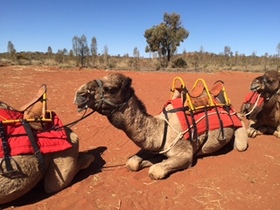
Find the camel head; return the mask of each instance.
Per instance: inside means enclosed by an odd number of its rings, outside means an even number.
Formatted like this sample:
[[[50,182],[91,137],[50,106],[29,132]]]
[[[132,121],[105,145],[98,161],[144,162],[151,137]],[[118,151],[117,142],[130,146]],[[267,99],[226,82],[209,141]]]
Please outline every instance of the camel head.
[[[251,91],[255,91],[259,93],[263,92],[265,88],[263,80],[264,79],[263,76],[259,76],[255,78],[254,78],[250,85],[250,89]]]
[[[132,80],[124,75],[119,73],[112,73],[102,78],[90,81],[83,85],[77,90],[75,95],[74,102],[77,106],[79,111],[89,108],[102,114],[107,116],[122,108],[128,101],[135,92],[131,86]]]
[[[257,92],[261,93],[267,97],[270,97],[278,91],[280,87],[280,74],[278,71],[274,70],[272,70],[265,72],[262,76],[255,78],[256,82],[255,83],[255,87],[259,87],[257,89]],[[254,81],[253,79],[253,83],[254,85]],[[251,84],[251,88],[252,90],[252,86]]]

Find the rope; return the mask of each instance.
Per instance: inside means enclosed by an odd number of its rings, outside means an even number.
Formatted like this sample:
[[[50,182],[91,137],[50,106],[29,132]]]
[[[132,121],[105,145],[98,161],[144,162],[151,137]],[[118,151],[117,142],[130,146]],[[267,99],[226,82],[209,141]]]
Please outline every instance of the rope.
[[[254,110],[256,108],[258,103],[260,99],[261,94],[258,94],[258,96],[256,102],[255,101],[253,108],[247,113],[242,115],[245,116],[250,115]]]
[[[193,127],[193,125],[189,126],[191,127],[182,132],[177,131],[169,122],[166,118],[164,118],[165,122],[170,126],[172,130],[176,132],[178,134],[174,141],[170,144],[168,148],[164,150],[159,152],[159,154],[163,154],[171,150],[174,146],[184,135],[186,133],[190,130],[189,129]],[[197,123],[198,123],[206,117],[206,115],[201,116],[197,121],[194,122]],[[219,113],[222,114],[229,114],[228,112],[224,111],[220,111]],[[218,114],[215,112],[211,112],[207,114],[209,115],[207,116],[212,115]],[[235,112],[234,112],[229,115],[234,115],[237,113]]]

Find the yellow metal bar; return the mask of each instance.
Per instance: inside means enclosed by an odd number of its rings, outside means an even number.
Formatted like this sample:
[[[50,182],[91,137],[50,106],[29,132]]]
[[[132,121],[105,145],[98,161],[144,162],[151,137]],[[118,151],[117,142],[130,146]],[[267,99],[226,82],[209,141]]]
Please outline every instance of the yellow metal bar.
[[[21,123],[23,119],[17,119],[15,120],[7,120],[1,122],[4,124],[12,124]],[[41,120],[35,119],[26,119],[27,122],[52,122],[52,119],[39,119]]]
[[[42,104],[43,102],[42,111],[42,119],[45,119],[46,117],[46,112],[47,106],[46,101],[47,99],[46,94],[46,90],[43,95],[43,99]]]
[[[185,88],[186,87],[185,83],[181,77],[175,77],[173,80],[171,90],[170,89],[171,93],[171,99],[173,96],[174,92],[176,89],[176,82],[179,81],[180,83],[180,88]]]

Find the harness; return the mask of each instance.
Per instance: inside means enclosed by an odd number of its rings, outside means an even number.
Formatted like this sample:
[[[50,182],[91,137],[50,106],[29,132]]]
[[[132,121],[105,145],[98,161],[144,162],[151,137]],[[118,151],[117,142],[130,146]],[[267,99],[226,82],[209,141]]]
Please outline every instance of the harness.
[[[131,93],[130,94],[126,100],[122,103],[118,104],[116,104],[106,99],[105,96],[104,91],[105,93],[103,86],[103,82],[100,80],[94,80],[97,85],[99,90],[100,90],[101,94],[100,99],[98,102],[97,108],[96,111],[100,112],[104,115],[109,116],[113,114],[124,107],[128,102],[132,96],[133,94],[133,92]],[[105,113],[106,110],[102,110],[101,108],[103,104],[106,104],[114,108],[115,109],[109,110],[108,109],[109,113]]]
[[[166,140],[167,126],[170,126],[178,135],[171,145],[164,151],[159,152],[164,153],[170,150],[175,145],[177,141],[183,138],[188,139],[191,141],[198,141],[198,137],[203,133],[205,133],[204,143],[208,138],[208,131],[215,129],[220,129],[220,133],[217,140],[221,141],[225,140],[224,127],[241,127],[242,125],[234,110],[232,110],[229,100],[226,94],[223,82],[219,80],[215,82],[213,88],[209,90],[204,80],[200,79],[197,80],[191,91],[188,91],[183,80],[179,77],[175,77],[172,84],[171,93],[171,98],[165,105],[162,111],[165,117],[164,134],[161,149],[164,145]],[[181,124],[182,132],[176,131],[169,122],[167,113],[176,113]],[[165,110],[168,104],[172,104],[173,109],[169,110]],[[181,86],[175,87],[178,80]],[[201,86],[198,86],[199,82]]]
[[[14,159],[12,158],[10,153],[11,149],[8,140],[9,137],[7,135],[6,130],[4,125],[15,125],[21,122],[28,136],[32,146],[35,154],[39,162],[39,168],[41,172],[45,172],[46,168],[43,157],[42,153],[41,153],[37,143],[32,129],[44,130],[44,124],[52,122],[52,118],[50,116],[49,111],[46,110],[46,86],[44,83],[40,88],[36,96],[28,103],[23,106],[17,110],[8,106],[10,110],[13,110],[23,114],[23,119],[7,119],[0,122],[0,135],[2,142],[2,146],[4,154],[4,158],[2,160],[0,164],[0,174],[1,174],[10,178],[18,178],[23,176],[22,172],[21,172],[19,167]],[[13,168],[11,161],[15,162],[16,169]],[[4,162],[6,167],[6,172],[3,166]],[[38,102],[43,104],[36,105]],[[37,108],[40,107],[41,109]]]

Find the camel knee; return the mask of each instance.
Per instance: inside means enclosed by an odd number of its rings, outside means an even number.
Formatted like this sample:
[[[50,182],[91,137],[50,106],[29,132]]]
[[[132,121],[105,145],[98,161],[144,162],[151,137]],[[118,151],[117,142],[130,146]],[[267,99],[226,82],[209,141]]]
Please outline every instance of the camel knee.
[[[239,128],[235,131],[235,133],[234,148],[238,151],[245,151],[247,149],[248,145],[248,135],[246,129],[243,127]]]

